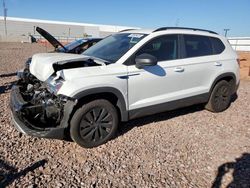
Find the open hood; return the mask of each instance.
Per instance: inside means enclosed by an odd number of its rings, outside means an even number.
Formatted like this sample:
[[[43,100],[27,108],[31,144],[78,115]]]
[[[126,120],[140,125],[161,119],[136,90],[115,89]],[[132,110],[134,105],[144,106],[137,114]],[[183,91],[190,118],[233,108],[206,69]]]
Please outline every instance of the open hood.
[[[36,27],[36,31],[42,36],[56,49],[60,46],[66,51],[68,50],[58,41],[58,40],[54,38],[51,34],[39,27]]]

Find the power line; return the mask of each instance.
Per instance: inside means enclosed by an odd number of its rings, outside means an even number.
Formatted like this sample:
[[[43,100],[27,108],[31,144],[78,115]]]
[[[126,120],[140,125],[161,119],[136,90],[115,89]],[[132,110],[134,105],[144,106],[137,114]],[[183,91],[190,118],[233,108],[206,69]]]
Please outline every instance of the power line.
[[[179,25],[180,19],[178,18],[175,23],[175,26],[178,27]]]

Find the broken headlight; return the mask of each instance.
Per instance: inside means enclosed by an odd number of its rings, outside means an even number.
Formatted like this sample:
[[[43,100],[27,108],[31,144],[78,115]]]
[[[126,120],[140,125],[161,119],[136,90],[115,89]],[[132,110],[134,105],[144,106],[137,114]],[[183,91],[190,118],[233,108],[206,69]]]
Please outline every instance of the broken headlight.
[[[64,80],[65,82],[64,77],[62,71],[61,71],[59,72],[58,72],[54,75],[50,76],[46,82],[47,87],[49,91],[50,92],[54,94],[58,94],[57,93],[60,89],[62,87]]]

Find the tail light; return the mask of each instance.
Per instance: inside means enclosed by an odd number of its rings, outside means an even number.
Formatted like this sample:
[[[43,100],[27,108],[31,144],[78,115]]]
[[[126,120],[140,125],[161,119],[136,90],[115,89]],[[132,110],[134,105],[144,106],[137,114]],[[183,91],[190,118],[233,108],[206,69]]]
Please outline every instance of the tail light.
[[[240,59],[237,59],[237,62],[239,66],[240,64]]]

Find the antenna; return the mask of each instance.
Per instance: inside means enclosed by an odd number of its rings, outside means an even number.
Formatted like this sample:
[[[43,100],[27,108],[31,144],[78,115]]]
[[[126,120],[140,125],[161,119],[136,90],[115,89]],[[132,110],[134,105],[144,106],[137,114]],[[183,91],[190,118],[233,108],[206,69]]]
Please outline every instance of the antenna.
[[[7,37],[7,22],[6,24],[7,10],[8,10],[5,5],[5,0],[3,0],[3,6],[4,18],[5,30],[5,34]]]

